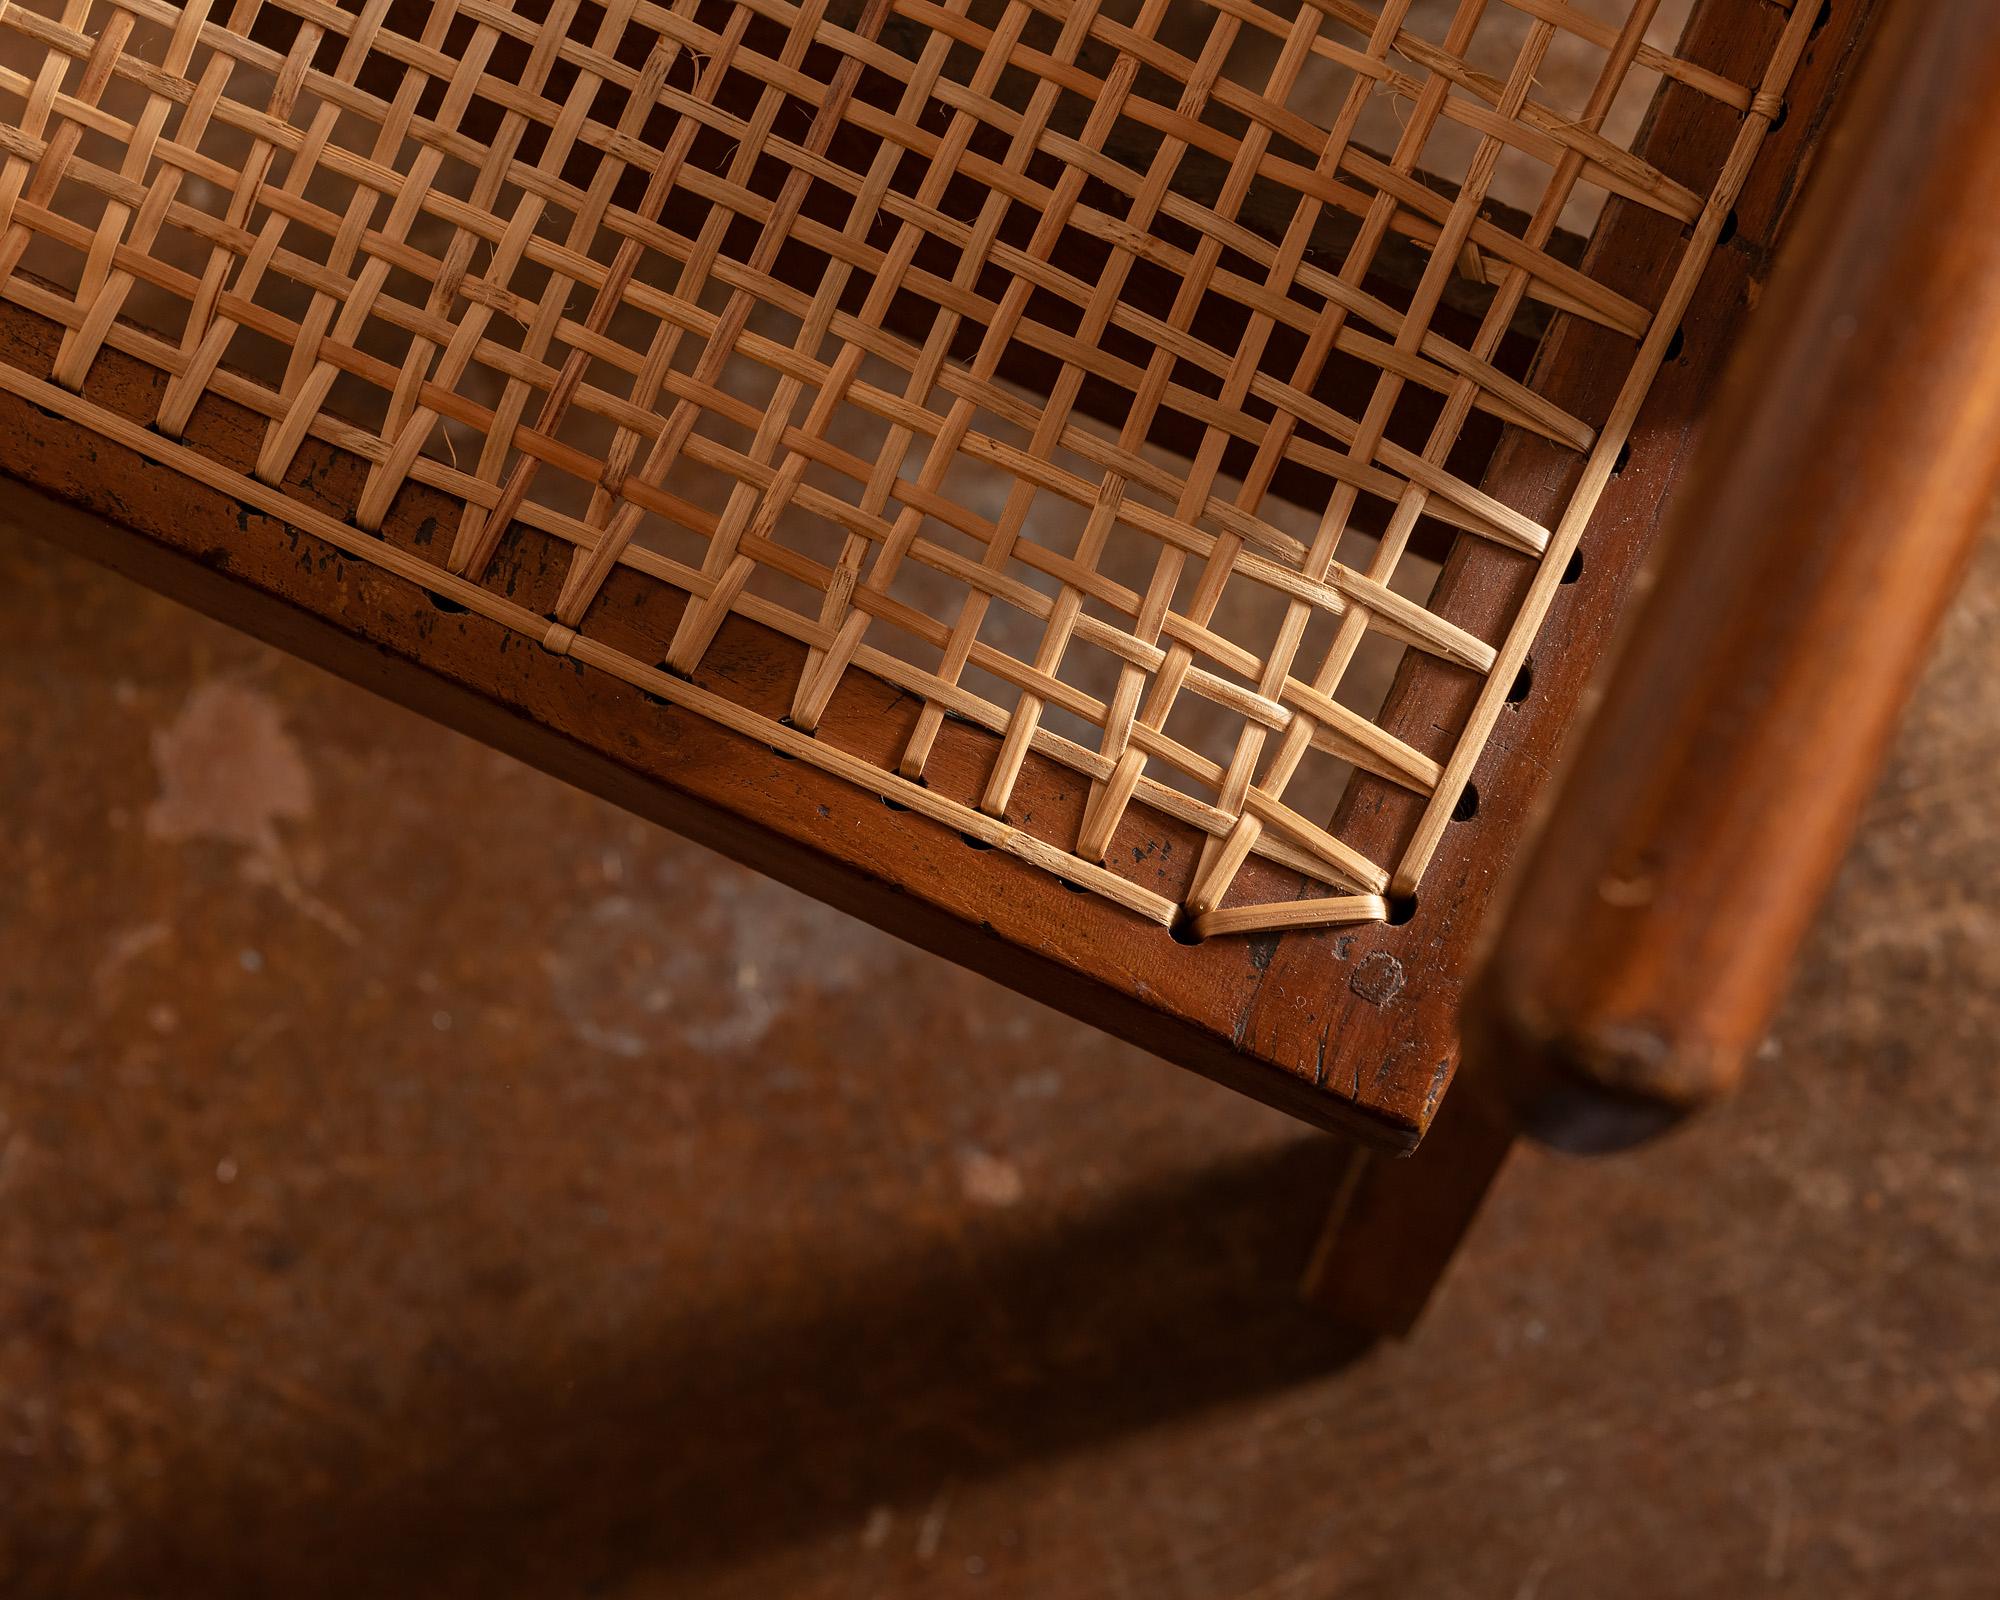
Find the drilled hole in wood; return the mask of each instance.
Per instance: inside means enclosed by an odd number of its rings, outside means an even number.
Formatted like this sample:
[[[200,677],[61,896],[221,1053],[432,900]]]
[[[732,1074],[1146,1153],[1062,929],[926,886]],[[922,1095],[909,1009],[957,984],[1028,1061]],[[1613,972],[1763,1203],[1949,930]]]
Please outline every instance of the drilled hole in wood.
[[[1386,920],[1391,926],[1401,926],[1410,922],[1416,913],[1418,902],[1417,896],[1410,894],[1389,896],[1387,901]]]
[[[1468,822],[1478,815],[1480,801],[1479,792],[1475,784],[1467,783],[1454,804],[1450,819],[1455,822]]]
[[[1532,689],[1533,677],[1533,662],[1531,657],[1522,663],[1506,695],[1507,704],[1518,705],[1525,701]]]

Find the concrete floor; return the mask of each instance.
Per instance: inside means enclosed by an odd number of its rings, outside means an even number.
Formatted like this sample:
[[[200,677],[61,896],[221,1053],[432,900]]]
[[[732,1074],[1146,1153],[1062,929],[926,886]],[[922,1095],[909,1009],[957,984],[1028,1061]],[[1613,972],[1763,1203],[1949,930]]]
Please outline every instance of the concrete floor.
[[[1742,1101],[1646,1153],[1593,1164],[1530,1153],[1511,1169],[1420,1335],[1400,1347],[1346,1351],[1290,1299],[1333,1176],[1329,1149],[1296,1126],[876,934],[67,558],[6,535],[0,555],[0,1595],[718,1596],[1569,1597],[1992,1595],[2000,1559],[2000,1095],[2000,862],[1991,795],[2000,760],[2000,543],[1990,541],[1767,1057]]]

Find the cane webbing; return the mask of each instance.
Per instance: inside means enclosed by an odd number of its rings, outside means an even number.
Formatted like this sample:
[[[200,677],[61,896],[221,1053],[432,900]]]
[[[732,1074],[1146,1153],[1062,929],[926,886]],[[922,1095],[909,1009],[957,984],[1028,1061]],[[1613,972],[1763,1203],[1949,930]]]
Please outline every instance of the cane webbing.
[[[1373,919],[1421,876],[1603,488],[1807,40],[1813,6],[1794,8],[1758,81],[1736,83],[1679,58],[1661,0],[1131,0],[806,0],[598,0],[172,4],[159,0],[7,0],[0,27],[0,296],[64,328],[48,378],[0,365],[0,385],[568,655],[1003,848],[1154,919],[1215,934]],[[1429,610],[1425,527],[1500,544],[1539,564],[1526,602],[1502,637],[1480,639]],[[1509,349],[1557,317],[1586,318],[1620,334],[1630,367],[1606,416],[1574,417],[1538,393]],[[1483,490],[1459,464],[1471,428],[1531,429],[1583,464],[1561,516],[1542,523]],[[1595,278],[1575,239],[1608,203],[1647,207],[1685,226],[1663,299],[1639,305]],[[1425,755],[1375,720],[1385,673],[1408,650],[1487,680],[1447,756]],[[1697,188],[1630,153],[1639,110],[1667,79],[1739,118],[1733,148]],[[787,719],[754,713],[700,673],[705,651],[733,612],[807,647]],[[1208,839],[1183,908],[1103,863],[1115,827],[1135,800],[1195,823]],[[1328,827],[1340,781],[1357,766],[1425,798],[1424,820],[1399,859],[1375,861]],[[884,677],[920,706],[892,768],[815,735],[848,672]],[[592,637],[592,604],[621,567],[685,597],[663,661],[634,659]],[[516,524],[560,539],[570,560],[553,614],[533,615],[481,579]],[[976,808],[928,789],[924,764],[947,716],[991,729],[997,749]],[[1031,751],[1089,781],[1080,829],[1047,838],[1008,804]],[[308,436],[368,463],[351,523],[315,511],[286,478]],[[449,494],[463,510],[429,562],[372,536],[409,484]],[[184,443],[191,415],[212,394],[267,418],[252,472]],[[94,405],[83,382],[108,346],[164,375],[150,427]],[[1321,891],[1285,904],[1243,904],[1230,890],[1253,853],[1305,871]]]

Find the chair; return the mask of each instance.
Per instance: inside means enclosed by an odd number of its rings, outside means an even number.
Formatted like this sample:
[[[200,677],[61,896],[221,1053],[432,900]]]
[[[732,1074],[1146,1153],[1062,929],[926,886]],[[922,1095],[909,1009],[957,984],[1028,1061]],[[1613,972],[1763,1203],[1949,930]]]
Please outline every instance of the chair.
[[[1761,1026],[1991,487],[2000,449],[2000,244],[1984,213],[2000,171],[2000,46],[1974,0],[1889,10],[1856,86],[1868,0],[945,0],[364,0],[38,1],[0,13],[0,450],[19,519],[142,580],[859,915],[1348,1139],[1353,1148],[1312,1287],[1341,1317],[1406,1329],[1519,1128],[1591,1148],[1630,1142],[1725,1090]],[[1614,628],[1637,607],[1630,646],[1581,744],[1568,737]],[[1521,854],[1510,910],[1494,888]]]

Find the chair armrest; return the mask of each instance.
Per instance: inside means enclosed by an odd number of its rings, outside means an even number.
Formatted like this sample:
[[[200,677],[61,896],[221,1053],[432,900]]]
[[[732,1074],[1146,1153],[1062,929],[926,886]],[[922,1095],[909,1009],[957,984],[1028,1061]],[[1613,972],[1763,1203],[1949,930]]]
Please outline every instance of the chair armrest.
[[[1630,630],[1497,921],[1466,1008],[1466,1057],[1532,1133],[1571,1148],[1612,1148],[1648,1135],[1730,1089],[1770,1019],[1795,950],[1838,863],[1930,638],[1983,523],[2000,471],[2000,37],[1988,0],[1889,5],[1704,435],[1702,458],[1637,596]]]

